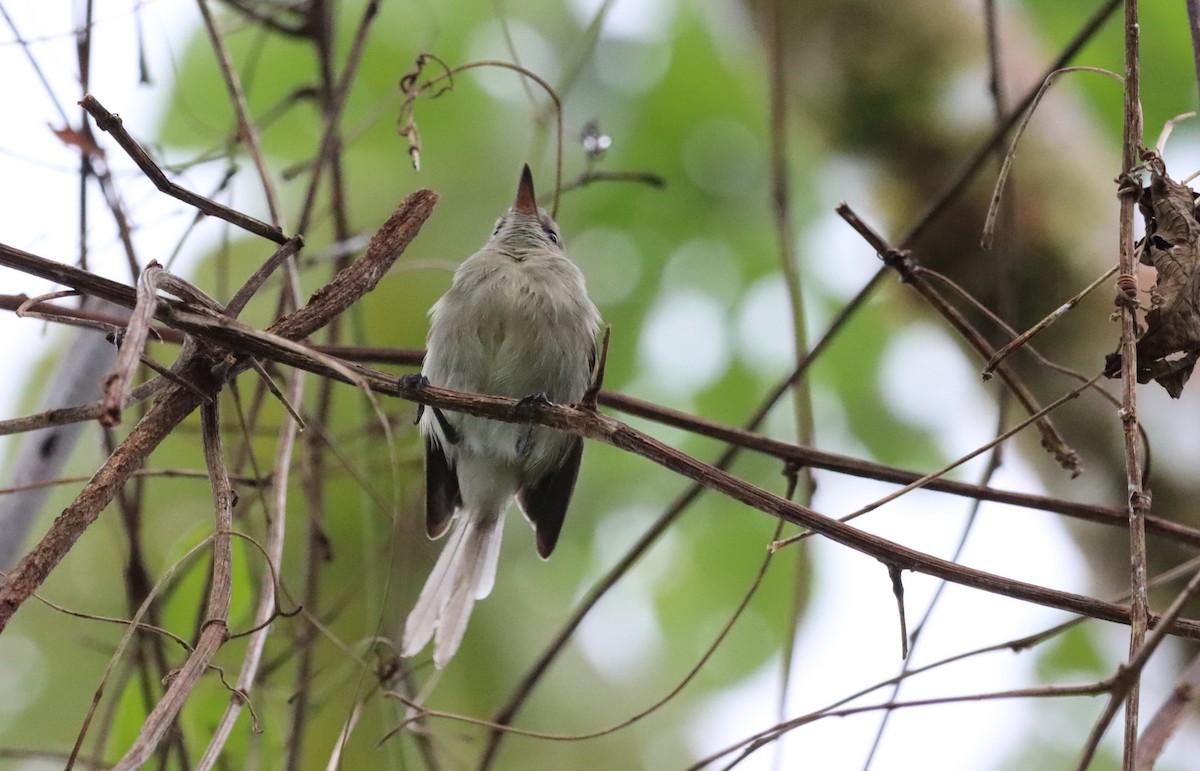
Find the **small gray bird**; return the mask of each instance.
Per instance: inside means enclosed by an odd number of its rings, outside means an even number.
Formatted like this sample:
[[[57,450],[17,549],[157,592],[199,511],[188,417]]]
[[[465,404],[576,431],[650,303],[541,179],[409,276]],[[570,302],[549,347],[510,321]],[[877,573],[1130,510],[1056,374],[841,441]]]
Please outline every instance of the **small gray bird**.
[[[557,225],[536,203],[531,172],[525,165],[512,207],[499,219],[489,241],[457,269],[450,289],[433,305],[422,376],[432,385],[456,390],[567,404],[580,401],[589,386],[600,314],[587,295],[583,273],[566,257]],[[555,547],[579,470],[583,446],[582,438],[545,427],[498,421],[429,409],[422,412],[419,420],[426,447],[426,523],[428,536],[436,539],[455,527],[406,622],[402,643],[403,656],[415,655],[436,635],[433,659],[438,668],[444,667],[460,645],[475,601],[488,596],[493,586],[506,510],[513,496],[535,530],[538,555],[547,559]]]

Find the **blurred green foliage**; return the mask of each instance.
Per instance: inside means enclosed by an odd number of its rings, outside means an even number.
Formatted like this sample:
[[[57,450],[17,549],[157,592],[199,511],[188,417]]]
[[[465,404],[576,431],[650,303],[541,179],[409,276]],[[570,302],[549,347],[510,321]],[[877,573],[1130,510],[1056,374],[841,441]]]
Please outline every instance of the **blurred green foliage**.
[[[591,118],[614,142],[596,170],[650,172],[666,179],[665,189],[624,182],[596,182],[565,194],[559,215],[569,253],[587,274],[612,332],[606,386],[726,423],[742,423],[790,367],[786,303],[772,325],[746,329],[754,287],[778,285],[778,245],[770,209],[765,59],[750,3],[651,3],[666,16],[629,37],[603,34],[592,49],[580,3],[382,3],[343,119],[345,186],[351,234],[372,233],[408,191],[426,185],[442,196],[430,221],[388,278],[349,315],[341,340],[353,344],[414,348],[423,343],[427,310],[449,284],[452,267],[480,246],[511,197],[521,162],[532,163],[539,190],[548,200],[554,177],[554,124],[543,95],[507,71],[464,71],[441,97],[416,100],[422,171],[416,172],[394,122],[402,104],[397,84],[423,50],[453,65],[479,58],[508,58],[500,12],[525,63],[563,89],[566,181],[591,167],[576,137]],[[790,146],[793,216],[801,233],[810,233],[843,189],[832,176],[847,161],[865,168],[866,191],[889,227],[904,229],[987,126],[947,127],[945,95],[955,79],[983,77],[982,49],[962,36],[965,20],[932,6],[844,2],[794,10],[787,18],[794,97]],[[249,734],[245,715],[227,747],[228,768],[258,757],[279,768],[297,687],[307,688],[311,699],[301,767],[323,768],[356,701],[376,687],[371,669],[386,655],[440,545],[426,542],[421,525],[420,453],[407,403],[385,403],[396,441],[389,447],[359,392],[336,385],[328,431],[339,456],[326,458],[319,605],[304,609],[322,622],[311,682],[295,683],[296,638],[311,628],[301,619],[278,619],[268,641],[263,682],[252,696],[264,734]],[[553,666],[516,723],[527,728],[580,733],[617,722],[658,700],[687,674],[745,594],[775,529],[772,519],[708,494],[692,507],[596,610],[608,627],[583,630],[606,654],[574,642]],[[583,595],[687,485],[673,474],[608,446],[592,445],[555,558],[539,562],[523,522],[510,526],[494,594],[477,607],[463,647],[426,702],[433,708],[485,717],[495,712]],[[675,768],[695,754],[688,732],[706,699],[767,666],[778,667],[797,585],[802,612],[812,583],[805,552],[781,552],[747,612],[694,682],[662,710],[620,733],[581,743],[507,738],[501,768]],[[827,428],[882,462],[924,470],[946,460],[929,427],[888,408],[882,363],[894,332],[926,314],[901,290],[890,289],[860,310],[810,373],[813,385],[837,397],[845,427],[817,415],[818,444]],[[294,225],[323,129],[321,113],[303,94],[319,76],[310,44],[267,33],[229,13],[220,17],[273,173],[284,194],[287,231]],[[178,60],[158,139],[175,160],[210,154],[222,164],[235,121],[206,36],[198,30]],[[1143,4],[1147,131],[1196,102],[1193,73],[1178,64],[1189,47],[1178,4]],[[155,577],[204,536],[210,501],[201,481],[157,480],[146,483],[144,545]],[[128,616],[112,554],[127,549],[115,521],[88,535],[46,588],[99,612]],[[50,660],[68,662],[50,679],[93,684],[121,632],[78,627],[43,608],[24,609],[15,630],[59,630],[45,643]],[[412,767],[420,762],[410,736],[375,743],[405,717],[402,705],[374,696],[346,748],[343,768]],[[297,470],[290,501],[282,609],[295,609],[311,560],[308,500]],[[1102,675],[1107,665],[1087,628],[1057,638],[1038,659],[1037,676],[1050,683],[1067,674]],[[1022,41],[1048,59],[1084,18],[1074,3],[1026,3]],[[1083,99],[1112,155],[1096,164],[1117,169],[1121,94],[1109,80],[1080,75],[1068,88]],[[200,286],[234,288],[270,253],[263,244],[237,238],[214,249],[195,279]],[[209,565],[202,554],[179,569],[159,621],[174,631],[194,629]],[[182,715],[185,740],[193,751],[205,741],[229,697],[215,678],[205,678]],[[251,545],[237,543],[233,627],[250,626],[263,558]],[[435,743],[455,768],[473,764],[485,730],[435,720]],[[121,697],[108,747],[128,747],[147,706],[132,684]],[[158,467],[195,467],[200,463],[194,420],[154,457]],[[805,286],[815,338],[840,307],[845,294],[817,280]],[[337,240],[326,175],[304,254],[317,254]],[[801,256],[808,274],[835,272],[871,254],[835,252],[819,242]],[[713,442],[632,419],[633,424],[706,461],[721,451]],[[282,409],[268,403],[253,448],[258,472],[269,468]],[[1111,24],[1079,61],[1121,70],[1119,30]],[[747,456],[734,470],[752,482],[782,494],[779,463]],[[238,527],[261,539],[264,509],[255,490],[243,487]],[[336,47],[348,52],[363,5],[338,5]],[[699,372],[653,357],[656,333],[680,356],[712,362]],[[1030,217],[1029,252],[1056,256],[1049,225]],[[1077,737],[1043,737],[1036,757],[1071,757]],[[239,156],[238,206],[259,198],[248,161]],[[329,263],[302,262],[306,292],[328,280]],[[254,324],[270,321],[275,301],[267,291],[243,317]],[[48,740],[70,745],[82,715],[70,714]],[[218,657],[227,673],[236,672],[245,644],[234,641]],[[768,423],[775,436],[796,435],[787,405]],[[1057,261],[1046,270],[1072,284],[1075,268]],[[978,233],[977,211],[947,226]],[[831,52],[825,73],[810,60],[824,44]],[[315,410],[318,383],[308,378],[306,410]],[[1021,191],[1039,206],[1046,189],[1032,184]],[[47,723],[52,705],[39,703],[28,713]],[[243,405],[253,389],[247,376],[238,385]],[[785,355],[754,355],[758,342]],[[664,306],[689,311],[662,320]]]

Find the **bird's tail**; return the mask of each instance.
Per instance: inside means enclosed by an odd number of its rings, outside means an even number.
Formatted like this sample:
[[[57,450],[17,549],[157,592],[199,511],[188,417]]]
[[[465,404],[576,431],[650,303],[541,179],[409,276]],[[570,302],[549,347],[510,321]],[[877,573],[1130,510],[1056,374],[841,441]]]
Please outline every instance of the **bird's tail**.
[[[416,655],[436,634],[433,661],[438,668],[444,667],[459,648],[475,601],[486,597],[493,588],[503,528],[504,511],[487,517],[464,511],[457,517],[459,521],[444,547],[413,609],[407,619],[402,641],[402,656]]]

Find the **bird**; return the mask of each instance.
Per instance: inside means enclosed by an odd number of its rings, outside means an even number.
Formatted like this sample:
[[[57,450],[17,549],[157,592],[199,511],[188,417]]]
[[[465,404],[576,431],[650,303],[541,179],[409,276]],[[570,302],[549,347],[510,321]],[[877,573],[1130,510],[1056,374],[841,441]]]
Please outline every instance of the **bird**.
[[[532,175],[527,163],[522,170],[513,205],[499,218],[488,241],[457,268],[450,288],[432,307],[420,382],[453,390],[517,398],[523,403],[577,403],[589,390],[601,314],[588,296],[583,272],[566,256],[559,228],[547,212],[537,206]],[[405,624],[401,645],[402,656],[414,656],[434,640],[433,661],[438,669],[445,667],[461,644],[475,601],[487,597],[493,589],[506,510],[514,498],[535,532],[536,549],[541,559],[548,559],[556,545],[580,468],[584,440],[579,436],[531,423],[508,423],[429,408],[417,413],[425,450],[426,530],[432,540],[451,532]]]

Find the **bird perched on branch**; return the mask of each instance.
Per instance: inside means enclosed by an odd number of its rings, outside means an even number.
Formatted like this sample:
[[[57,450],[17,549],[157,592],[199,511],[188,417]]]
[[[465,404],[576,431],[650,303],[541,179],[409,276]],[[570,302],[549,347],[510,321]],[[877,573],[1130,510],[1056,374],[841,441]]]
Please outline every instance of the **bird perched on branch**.
[[[525,165],[512,207],[499,219],[489,240],[457,269],[450,289],[433,305],[421,382],[455,390],[518,398],[525,402],[575,403],[588,391],[600,317],[586,290],[583,274],[565,255],[557,224],[536,203],[531,172]],[[443,668],[460,646],[475,600],[488,596],[494,582],[505,512],[513,496],[535,530],[537,551],[544,560],[555,547],[580,467],[583,443],[580,437],[542,426],[497,421],[432,409],[421,411],[419,422],[426,449],[426,523],[428,535],[436,539],[453,529],[404,627],[402,655],[415,655],[434,637],[434,665]]]

